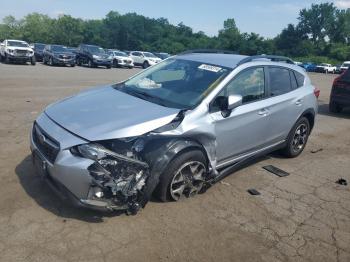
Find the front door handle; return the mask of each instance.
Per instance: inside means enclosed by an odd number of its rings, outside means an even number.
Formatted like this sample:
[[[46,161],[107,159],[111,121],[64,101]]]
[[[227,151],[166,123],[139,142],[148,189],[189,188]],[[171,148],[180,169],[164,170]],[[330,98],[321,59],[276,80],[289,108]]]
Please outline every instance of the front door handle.
[[[297,106],[301,106],[302,104],[303,99],[302,101],[302,99],[298,99],[295,103]]]
[[[266,108],[262,109],[257,113],[262,116],[267,116],[269,112]]]

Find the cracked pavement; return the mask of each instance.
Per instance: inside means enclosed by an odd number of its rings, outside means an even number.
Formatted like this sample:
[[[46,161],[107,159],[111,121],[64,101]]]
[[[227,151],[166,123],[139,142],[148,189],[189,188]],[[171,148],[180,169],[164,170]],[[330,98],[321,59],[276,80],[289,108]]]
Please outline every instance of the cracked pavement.
[[[335,75],[311,74],[312,81],[321,90],[319,115],[307,147],[299,158],[287,159],[274,154],[261,158],[218,183],[202,195],[176,203],[160,203],[153,200],[136,216],[105,214],[71,208],[57,198],[37,176],[31,164],[28,136],[33,121],[47,104],[95,85],[105,84],[125,79],[139,70],[73,68],[38,66],[8,65],[0,64],[0,179],[0,261],[179,261],[350,261],[350,187],[336,184],[336,180],[343,178],[350,182],[350,110],[342,114],[332,115],[328,113],[329,91]],[[287,177],[278,177],[261,168],[270,163],[290,173]],[[247,188],[256,188],[262,195],[252,196],[247,193]],[[324,149],[316,153],[310,151]]]

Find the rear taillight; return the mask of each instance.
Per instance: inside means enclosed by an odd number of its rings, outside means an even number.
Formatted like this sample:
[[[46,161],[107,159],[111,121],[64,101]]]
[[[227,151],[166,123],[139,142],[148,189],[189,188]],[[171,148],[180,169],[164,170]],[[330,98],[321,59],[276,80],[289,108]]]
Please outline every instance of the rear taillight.
[[[319,98],[320,92],[320,88],[319,90],[316,86],[314,89],[314,96],[315,94],[316,98]]]

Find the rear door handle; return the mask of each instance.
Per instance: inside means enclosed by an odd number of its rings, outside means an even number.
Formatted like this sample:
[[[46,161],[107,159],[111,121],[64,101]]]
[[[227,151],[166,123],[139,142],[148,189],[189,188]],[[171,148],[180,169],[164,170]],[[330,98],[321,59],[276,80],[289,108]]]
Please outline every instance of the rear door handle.
[[[302,105],[302,101],[304,100],[301,99],[299,99],[294,103],[298,106]]]
[[[257,113],[262,116],[267,116],[269,112],[266,108],[262,109]]]

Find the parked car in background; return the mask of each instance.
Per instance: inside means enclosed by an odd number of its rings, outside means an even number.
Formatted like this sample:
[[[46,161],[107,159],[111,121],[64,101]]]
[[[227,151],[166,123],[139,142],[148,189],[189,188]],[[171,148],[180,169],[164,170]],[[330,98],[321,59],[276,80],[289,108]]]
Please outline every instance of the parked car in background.
[[[75,47],[66,47],[67,49],[68,50],[73,53],[75,54],[77,50],[77,48]]]
[[[20,40],[5,40],[1,43],[0,50],[0,59],[6,63],[15,62],[25,63],[29,62],[33,65],[37,64],[36,63],[35,57],[34,55],[34,51],[29,45],[27,42]]]
[[[160,53],[154,52],[153,54],[163,60],[171,56],[170,54],[162,52]]]
[[[107,67],[105,68],[110,69],[112,65],[112,58],[102,47],[94,45],[82,44],[77,48],[76,53],[76,61],[77,65],[81,66],[82,65],[86,65],[91,68],[102,66]]]
[[[136,66],[141,66],[144,68],[154,65],[160,62],[162,59],[149,52],[137,51],[131,51],[129,55],[133,59],[135,67]]]
[[[321,73],[332,73],[334,74],[336,70],[336,67],[331,65],[332,64],[323,63],[321,64],[316,66],[316,67],[315,71]]]
[[[341,65],[340,69],[342,73],[343,72],[349,69],[350,67],[350,61],[346,61]]]
[[[303,65],[299,65],[304,68],[306,72],[315,72],[317,65],[315,63],[309,62],[307,62],[305,63],[301,64]]]
[[[339,65],[335,65],[336,69],[335,72],[336,74],[340,74],[341,72],[341,64],[337,64]]]
[[[312,84],[307,74],[289,59],[273,56],[246,56],[218,53],[184,53],[165,60],[120,83],[94,89],[67,98],[48,106],[33,124],[30,141],[33,161],[38,173],[53,187],[55,192],[79,206],[101,210],[125,210],[132,215],[145,206],[153,194],[162,201],[176,201],[196,195],[252,159],[277,150],[291,158],[299,156],[303,151],[313,128],[317,109],[317,97],[319,93]]]
[[[30,45],[32,46],[31,47],[34,51],[34,53],[36,61],[37,61],[41,62],[43,59],[43,51],[45,47],[45,44],[41,43],[34,43]]]
[[[111,56],[112,60],[112,66],[115,67],[125,67],[131,69],[134,67],[134,63],[132,58],[127,54],[124,52],[117,50],[108,50],[107,53]]]
[[[76,61],[76,55],[72,52],[68,50],[65,46],[61,45],[46,45],[43,51],[43,63],[51,66],[58,65],[69,65],[74,68]]]
[[[344,107],[349,107],[350,105],[350,69],[349,69],[345,71],[338,77],[336,79],[335,77],[332,87],[330,98],[329,108],[330,112],[334,113],[338,113],[342,111]]]

